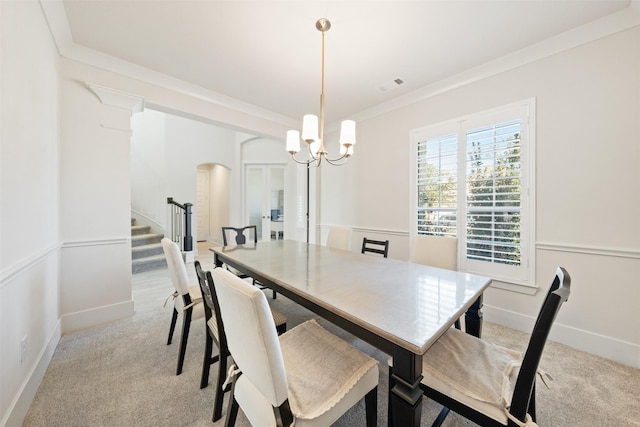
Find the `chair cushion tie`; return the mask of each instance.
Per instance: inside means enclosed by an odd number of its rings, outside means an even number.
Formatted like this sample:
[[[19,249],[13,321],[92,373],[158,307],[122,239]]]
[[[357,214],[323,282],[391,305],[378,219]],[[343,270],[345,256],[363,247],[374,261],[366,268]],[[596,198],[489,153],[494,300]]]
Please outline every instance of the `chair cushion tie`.
[[[198,304],[203,302],[203,301],[202,297],[197,297],[199,298],[196,298],[189,304],[183,307],[182,312],[186,311],[192,307]]]
[[[234,364],[233,364],[229,367],[228,371],[227,376],[224,383],[223,382],[222,388],[223,390],[227,388],[227,386],[236,379],[234,378],[243,372]]]
[[[534,422],[529,414],[526,414],[524,423],[510,413],[508,409],[509,408],[505,408],[505,413],[508,418],[520,427],[538,427],[538,425]]]
[[[553,381],[553,377],[545,371],[538,369],[537,374],[547,389],[548,390],[552,389],[551,388],[546,380]]]
[[[179,292],[175,291],[173,293],[166,298],[164,304],[163,303],[163,308],[165,308],[169,299],[173,298],[173,300],[175,300],[179,294],[177,293]]]

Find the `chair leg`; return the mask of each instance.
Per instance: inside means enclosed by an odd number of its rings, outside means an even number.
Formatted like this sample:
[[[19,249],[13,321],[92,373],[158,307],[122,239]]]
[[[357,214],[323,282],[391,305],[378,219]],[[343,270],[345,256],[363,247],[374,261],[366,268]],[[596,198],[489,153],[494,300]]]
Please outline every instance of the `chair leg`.
[[[388,411],[387,415],[388,415],[387,427],[391,427],[392,414],[391,395],[391,391],[395,384],[395,383],[392,378],[392,370],[390,366],[388,369],[388,388],[387,392],[388,400]]]
[[[190,308],[184,312],[183,319],[183,328],[177,366],[176,375],[180,375],[182,371],[187,345],[188,337],[189,333],[192,314],[192,308]]]
[[[366,417],[366,421],[367,427],[377,427],[377,387],[374,387],[370,392],[366,394],[365,399]]]
[[[235,382],[235,378],[231,386],[230,401],[224,426],[227,427],[234,427],[239,407],[237,402],[234,396]]]
[[[281,335],[286,332],[287,328],[287,327],[286,323],[284,323],[276,327],[277,333],[279,335]]]
[[[252,282],[253,286],[258,286],[262,289],[263,289],[267,288],[265,287],[258,282],[254,279],[252,279]],[[275,299],[276,299],[277,295],[276,291],[274,290],[272,290],[272,298]]]
[[[443,407],[438,415],[438,416],[434,422],[433,421],[432,427],[440,427],[449,413],[450,409],[446,407]]]
[[[213,344],[213,340],[207,330],[206,337],[205,346],[202,369],[201,380],[200,388],[202,389],[207,387],[208,383],[211,361],[211,357]]]
[[[178,315],[178,311],[174,307],[173,311],[172,316],[169,333],[167,342],[167,346],[171,344],[177,320]]]
[[[218,372],[218,377],[216,383],[215,395],[214,399],[213,422],[215,422],[221,418],[223,402],[224,398],[225,390],[223,389],[223,385],[226,379],[227,371],[227,357],[220,349],[220,354]]]

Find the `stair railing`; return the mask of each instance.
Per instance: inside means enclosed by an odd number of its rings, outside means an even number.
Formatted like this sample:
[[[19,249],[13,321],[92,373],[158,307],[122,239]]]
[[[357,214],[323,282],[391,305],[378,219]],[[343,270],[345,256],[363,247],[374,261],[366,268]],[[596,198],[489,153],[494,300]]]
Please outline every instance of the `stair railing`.
[[[166,201],[170,208],[170,238],[177,243],[182,243],[184,252],[189,252],[193,250],[193,238],[191,230],[192,219],[191,219],[193,203],[186,203],[183,205],[176,202],[169,196]]]

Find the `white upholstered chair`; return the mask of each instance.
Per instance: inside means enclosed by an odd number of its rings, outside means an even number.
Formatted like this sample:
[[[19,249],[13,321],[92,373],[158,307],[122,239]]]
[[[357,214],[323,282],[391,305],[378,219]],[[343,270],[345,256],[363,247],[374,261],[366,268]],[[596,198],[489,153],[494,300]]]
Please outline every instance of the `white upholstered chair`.
[[[412,262],[450,270],[457,270],[458,246],[458,237],[450,236],[422,235],[417,235],[414,240],[414,244],[410,260]],[[456,329],[461,329],[461,323],[459,318],[455,324]]]
[[[330,425],[365,396],[367,426],[375,426],[377,418],[377,389],[379,373],[377,361],[321,327],[315,320],[306,321],[278,337],[265,294],[223,268],[215,268],[212,273],[215,289],[218,297],[230,352],[237,368],[232,377],[232,404],[227,413],[226,425],[234,425],[239,405],[253,426],[290,426],[295,421],[295,427],[320,426],[326,427]]]
[[[223,321],[220,313],[219,304],[213,283],[213,279],[210,271],[204,271],[201,266],[200,262],[196,260],[194,264],[204,302],[205,318],[207,329],[207,333],[205,336],[205,350],[204,354],[200,388],[205,388],[208,384],[210,368],[211,364],[218,362],[218,377],[217,375],[214,397],[214,405],[212,421],[215,422],[221,418],[224,394],[226,390],[223,386],[227,372],[227,360],[230,355]],[[278,334],[285,333],[288,319],[284,315],[272,309],[272,315]],[[213,355],[213,346],[214,342],[218,349],[218,354]]]
[[[326,246],[331,248],[345,250],[349,250],[350,245],[351,229],[344,227],[335,227],[330,229],[328,235],[327,239]]]
[[[178,316],[182,314],[183,320],[183,325],[176,372],[176,375],[180,375],[182,371],[189,333],[191,321],[204,316],[204,312],[200,288],[198,284],[190,285],[188,275],[182,254],[178,245],[170,239],[165,237],[161,241],[170,274],[175,291],[172,295],[174,302],[174,308],[173,310],[167,345],[171,344]]]
[[[457,256],[458,238],[451,236],[417,235],[414,241],[414,245],[411,256],[411,262],[427,265],[450,270],[457,270]]]

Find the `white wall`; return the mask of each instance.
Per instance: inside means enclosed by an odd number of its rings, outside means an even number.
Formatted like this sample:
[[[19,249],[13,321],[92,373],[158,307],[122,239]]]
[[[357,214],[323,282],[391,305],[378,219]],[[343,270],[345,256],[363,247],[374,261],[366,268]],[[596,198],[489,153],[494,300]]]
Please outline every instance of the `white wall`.
[[[166,167],[165,113],[149,109],[146,109],[142,112],[135,113],[131,120],[132,135],[131,140],[131,204],[132,214],[136,219],[137,225],[150,225],[155,233],[164,233],[167,208],[166,200],[167,196],[164,191],[165,181],[164,172]]]
[[[60,336],[59,309],[59,240],[58,147],[59,133],[58,95],[59,59],[38,3],[31,1],[16,2],[0,2],[0,83],[0,306],[0,425],[19,425],[37,389]],[[21,340],[26,337],[26,357],[21,361]]]
[[[130,124],[131,110],[102,103],[96,94],[89,90],[86,83],[93,80],[90,69],[72,61],[62,61],[61,95],[60,106],[62,127],[60,149],[60,218],[62,238],[60,304],[63,332],[72,331],[133,314],[133,301],[131,296],[130,193]]]
[[[560,313],[552,337],[571,346],[640,368],[640,319],[636,314],[640,298],[640,103],[640,26],[627,30],[436,96],[358,124],[358,142],[355,155],[345,167],[322,169],[320,227],[323,231],[334,225],[351,226],[355,231],[351,247],[357,249],[364,233],[391,239],[390,256],[403,259],[408,257],[410,217],[409,132],[414,129],[533,97],[537,100],[536,145],[537,258],[536,275],[540,291],[533,296],[492,288],[485,293],[485,319],[530,331],[532,322],[557,265],[565,266],[573,278],[571,298]]]

